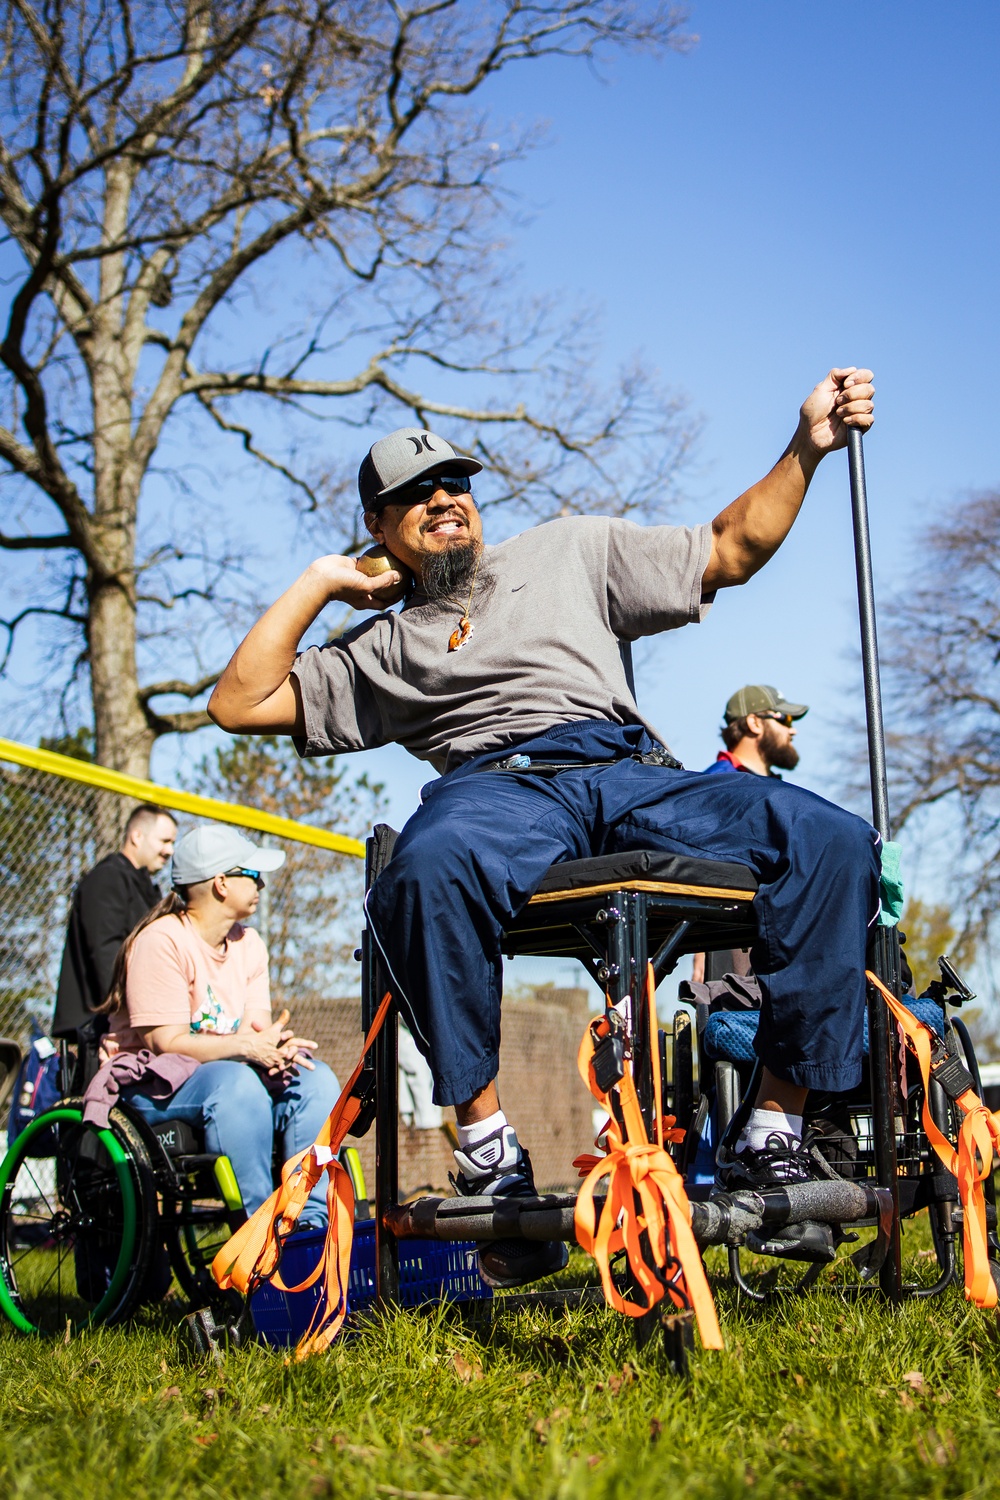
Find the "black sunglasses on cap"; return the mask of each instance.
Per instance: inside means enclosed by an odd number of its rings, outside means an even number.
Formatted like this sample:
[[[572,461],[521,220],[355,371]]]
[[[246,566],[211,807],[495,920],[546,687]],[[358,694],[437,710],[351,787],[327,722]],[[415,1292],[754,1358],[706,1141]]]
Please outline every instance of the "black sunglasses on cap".
[[[435,475],[419,479],[384,498],[381,502],[382,506],[394,504],[407,506],[427,502],[437,491],[442,490],[449,495],[454,496],[471,493],[471,481],[469,476]]]

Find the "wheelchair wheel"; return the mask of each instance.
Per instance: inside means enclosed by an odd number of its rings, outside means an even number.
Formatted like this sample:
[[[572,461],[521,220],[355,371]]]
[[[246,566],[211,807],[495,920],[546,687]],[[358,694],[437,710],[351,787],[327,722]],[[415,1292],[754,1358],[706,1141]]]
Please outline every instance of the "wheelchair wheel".
[[[50,1335],[89,1325],[123,1320],[140,1302],[156,1246],[156,1196],[150,1160],[141,1137],[121,1111],[113,1109],[107,1130],[83,1122],[80,1100],[68,1100],[33,1119],[0,1163],[0,1310],[20,1332]],[[44,1141],[45,1156],[31,1154]]]

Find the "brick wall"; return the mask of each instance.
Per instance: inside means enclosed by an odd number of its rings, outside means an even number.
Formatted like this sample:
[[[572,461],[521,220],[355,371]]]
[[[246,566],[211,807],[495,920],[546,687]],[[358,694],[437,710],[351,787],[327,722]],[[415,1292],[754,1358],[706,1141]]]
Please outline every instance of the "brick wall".
[[[589,1014],[586,990],[543,986],[527,996],[508,997],[504,1002],[499,1087],[504,1110],[530,1152],[539,1190],[570,1187],[576,1180],[572,1159],[592,1146],[592,1099],[577,1074],[576,1055]],[[319,1042],[317,1055],[329,1064],[343,1082],[354,1067],[362,1044],[359,1000],[353,999],[297,1000],[290,1007],[297,1032]],[[399,1123],[400,1185],[403,1197],[418,1190],[450,1192],[447,1173],[455,1167],[446,1131],[414,1129]],[[374,1130],[356,1144],[371,1192],[374,1179]],[[445,1110],[446,1121],[455,1119],[453,1110]]]

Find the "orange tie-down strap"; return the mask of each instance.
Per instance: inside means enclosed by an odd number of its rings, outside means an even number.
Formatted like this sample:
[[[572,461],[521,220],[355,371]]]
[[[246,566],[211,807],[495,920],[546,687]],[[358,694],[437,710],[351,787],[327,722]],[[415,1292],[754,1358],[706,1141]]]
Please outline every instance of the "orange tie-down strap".
[[[611,1117],[604,1133],[607,1154],[601,1158],[578,1158],[576,1163],[586,1175],[578,1195],[575,1213],[576,1240],[597,1261],[606,1300],[613,1308],[631,1317],[641,1317],[667,1294],[676,1307],[693,1309],[704,1348],[724,1348],[714,1303],[691,1226],[691,1212],[682,1177],[660,1142],[664,1126],[674,1122],[657,1120],[657,1143],[649,1142],[628,1060],[618,1088],[624,1128],[617,1123],[608,1096],[601,1091],[594,1074],[595,1029],[599,1041],[607,1022],[603,1019],[587,1026],[578,1054],[578,1067],[585,1084]],[[645,1306],[624,1297],[611,1280],[610,1258],[625,1249],[631,1270],[646,1299]],[[594,1197],[595,1190],[606,1176],[609,1180],[604,1204],[598,1218]],[[650,968],[647,985],[651,1015],[655,1017],[653,976]],[[640,1238],[645,1232],[654,1264],[650,1266]],[[667,1138],[677,1139],[677,1131],[667,1131]]]
[[[216,1254],[211,1270],[221,1289],[235,1288],[249,1296],[263,1280],[291,1294],[309,1289],[322,1275],[323,1293],[310,1326],[296,1347],[296,1358],[303,1359],[330,1346],[344,1322],[353,1237],[354,1195],[350,1176],[336,1158],[342,1142],[359,1114],[363,1101],[351,1093],[389,1010],[391,994],[385,994],[367,1036],[361,1056],[313,1145],[289,1159],[283,1166],[281,1186],[248,1219]],[[314,1271],[300,1284],[288,1288],[278,1274],[283,1241],[292,1232],[312,1190],[326,1171],[328,1175],[327,1198],[330,1222],[322,1254]]]
[[[956,1151],[934,1121],[929,1108],[930,1080],[949,1062],[935,1033],[898,1001],[876,975],[867,970],[867,979],[879,991],[900,1027],[906,1043],[917,1060],[923,1084],[922,1120],[928,1139],[946,1169],[956,1177],[963,1214],[965,1296],[978,1307],[991,1308],[997,1305],[998,1295],[990,1267],[983,1183],[992,1175],[994,1153],[1000,1146],[1000,1119],[985,1106],[970,1086],[956,1093],[954,1086],[945,1090],[963,1114]]]

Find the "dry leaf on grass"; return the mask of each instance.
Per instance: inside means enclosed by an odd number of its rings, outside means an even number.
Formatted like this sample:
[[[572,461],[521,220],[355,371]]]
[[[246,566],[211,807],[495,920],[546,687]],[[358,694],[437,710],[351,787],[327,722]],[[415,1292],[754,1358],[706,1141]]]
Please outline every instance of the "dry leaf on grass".
[[[158,1394],[160,1401],[166,1401],[181,1397],[181,1389],[175,1385],[162,1389]]]
[[[659,1419],[652,1418],[649,1425],[650,1433],[650,1441],[656,1443],[662,1435],[663,1430],[663,1426]]]
[[[911,1370],[903,1374],[902,1382],[909,1385],[913,1392],[918,1394],[924,1391],[926,1383],[922,1372],[918,1370]]]
[[[470,1362],[461,1354],[456,1352],[452,1357],[451,1363],[460,1381],[465,1384],[483,1379],[483,1371],[481,1365],[477,1362]]]
[[[606,1383],[607,1387],[613,1395],[618,1395],[622,1387],[631,1383],[638,1378],[638,1373],[633,1365],[626,1362],[622,1367],[622,1372],[620,1376],[616,1374],[609,1377]],[[603,1389],[600,1384],[596,1389]]]
[[[215,1432],[207,1434],[195,1435],[194,1441],[203,1447],[207,1447],[214,1443],[218,1438],[218,1433]]]

